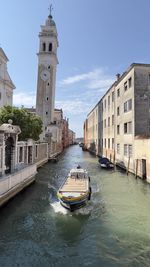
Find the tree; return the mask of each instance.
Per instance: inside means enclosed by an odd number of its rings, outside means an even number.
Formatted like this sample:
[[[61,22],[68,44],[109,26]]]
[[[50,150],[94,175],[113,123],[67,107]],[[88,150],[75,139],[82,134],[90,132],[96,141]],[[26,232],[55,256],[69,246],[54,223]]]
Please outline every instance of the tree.
[[[8,106],[4,106],[4,107],[0,109],[0,124],[7,123],[8,123],[9,118],[10,119],[14,122],[11,124],[20,126],[21,132],[21,133],[19,136],[19,140],[26,140],[30,138],[34,139],[32,140],[38,140],[39,138],[39,136],[42,132],[42,121],[40,117],[36,115],[34,115],[30,113],[24,108],[20,108]]]

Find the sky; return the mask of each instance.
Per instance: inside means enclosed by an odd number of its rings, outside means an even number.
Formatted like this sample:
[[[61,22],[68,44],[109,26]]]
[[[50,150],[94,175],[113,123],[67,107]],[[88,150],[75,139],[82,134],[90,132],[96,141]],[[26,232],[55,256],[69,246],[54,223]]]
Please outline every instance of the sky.
[[[57,27],[58,37],[59,42],[58,55],[59,64],[57,68],[56,80],[56,88],[55,107],[63,109],[64,117],[69,118],[69,127],[75,132],[77,137],[83,137],[83,124],[88,114],[101,98],[115,80],[117,72],[121,74],[133,63],[150,63],[150,32],[149,28],[150,22],[150,0],[49,0],[12,0],[0,0],[0,44],[9,59],[8,66],[8,71],[12,80],[16,87],[13,98],[13,105],[18,106],[30,107],[35,106],[36,102],[37,77],[38,61],[37,54],[39,46],[39,40],[38,36],[40,29],[40,25],[44,25],[49,12],[48,8],[51,3],[53,6],[53,11],[52,15]]]

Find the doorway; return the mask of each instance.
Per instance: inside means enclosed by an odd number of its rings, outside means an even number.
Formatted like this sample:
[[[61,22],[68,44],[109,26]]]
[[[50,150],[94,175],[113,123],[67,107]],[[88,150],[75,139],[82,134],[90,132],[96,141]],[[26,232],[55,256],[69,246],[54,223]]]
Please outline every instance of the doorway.
[[[146,163],[146,159],[142,159],[142,178],[145,179],[147,178]]]
[[[13,152],[14,142],[12,137],[8,137],[8,138],[5,143],[5,164],[6,168],[5,173],[8,174],[6,173],[11,173],[11,169],[12,159]]]

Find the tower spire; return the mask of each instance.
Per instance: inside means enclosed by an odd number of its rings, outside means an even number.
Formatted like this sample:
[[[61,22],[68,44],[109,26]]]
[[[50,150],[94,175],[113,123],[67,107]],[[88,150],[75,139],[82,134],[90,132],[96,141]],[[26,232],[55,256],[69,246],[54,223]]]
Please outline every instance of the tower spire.
[[[48,9],[49,9],[49,16],[48,17],[52,18],[52,13],[53,7],[51,3]]]

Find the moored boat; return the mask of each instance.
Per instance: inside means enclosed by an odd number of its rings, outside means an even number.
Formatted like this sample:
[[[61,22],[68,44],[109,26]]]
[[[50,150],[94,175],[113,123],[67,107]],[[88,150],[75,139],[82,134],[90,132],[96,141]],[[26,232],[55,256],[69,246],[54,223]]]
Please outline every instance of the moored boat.
[[[104,157],[100,157],[98,161],[99,162],[101,167],[106,169],[110,169],[114,168],[114,165],[108,158]]]
[[[90,200],[91,196],[90,178],[87,171],[79,166],[77,168],[71,169],[65,181],[60,187],[57,193],[57,195],[61,205],[71,211],[73,211],[82,207]]]

